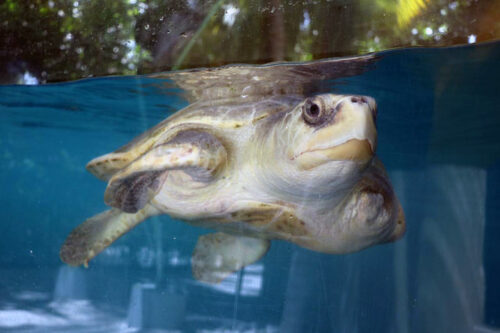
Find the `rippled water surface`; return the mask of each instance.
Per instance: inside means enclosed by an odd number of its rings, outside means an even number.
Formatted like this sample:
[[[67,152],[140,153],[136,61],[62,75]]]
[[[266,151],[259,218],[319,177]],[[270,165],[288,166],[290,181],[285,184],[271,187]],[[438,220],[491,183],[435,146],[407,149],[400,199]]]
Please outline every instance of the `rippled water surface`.
[[[441,49],[404,49],[382,53],[372,70],[361,75],[335,81],[331,91],[374,96],[378,103],[379,155],[384,162],[405,210],[408,228],[406,236],[399,242],[371,248],[356,254],[337,256],[315,253],[284,242],[274,241],[268,256],[214,287],[199,283],[191,277],[190,258],[197,236],[207,232],[163,216],[150,219],[119,240],[93,261],[88,269],[65,267],[57,257],[60,246],[71,229],[88,217],[104,210],[103,195],[105,185],[85,171],[84,166],[90,159],[113,150],[187,104],[182,91],[165,80],[142,77],[113,77],[42,86],[0,86],[0,204],[2,208],[0,230],[0,332],[120,332],[125,331],[206,332],[500,332],[500,147],[500,43],[486,45]]]

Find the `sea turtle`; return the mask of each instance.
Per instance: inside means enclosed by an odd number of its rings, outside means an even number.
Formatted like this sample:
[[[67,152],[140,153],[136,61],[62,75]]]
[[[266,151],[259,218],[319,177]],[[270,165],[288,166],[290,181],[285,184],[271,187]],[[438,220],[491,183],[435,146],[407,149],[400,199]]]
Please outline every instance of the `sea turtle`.
[[[98,178],[108,182],[104,199],[113,208],[89,219],[72,231],[59,252],[63,261],[71,265],[85,264],[119,237],[150,216],[164,213],[193,225],[219,230],[200,237],[193,253],[192,266],[194,276],[204,282],[219,282],[229,274],[260,259],[267,251],[273,238],[285,240],[316,251],[339,254],[357,251],[372,245],[397,240],[405,231],[404,214],[381,163],[374,155],[377,143],[375,121],[377,109],[374,99],[365,96],[332,94],[322,91],[331,87],[329,79],[357,74],[365,70],[374,57],[361,57],[308,63],[265,66],[236,66],[214,69],[169,73],[153,76],[163,83],[182,88],[191,104],[169,117],[122,148],[88,162],[87,169]]]

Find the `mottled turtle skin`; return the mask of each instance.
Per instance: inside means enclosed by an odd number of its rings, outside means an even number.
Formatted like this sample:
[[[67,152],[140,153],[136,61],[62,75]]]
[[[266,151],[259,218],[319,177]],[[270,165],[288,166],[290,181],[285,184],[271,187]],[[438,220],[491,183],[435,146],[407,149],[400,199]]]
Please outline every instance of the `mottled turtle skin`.
[[[339,65],[334,61],[301,65],[247,67],[243,66],[193,72],[168,73],[163,75],[185,90],[190,104],[115,152],[93,159],[86,168],[98,178],[108,182],[104,201],[113,208],[86,221],[72,232],[61,249],[61,258],[70,265],[85,264],[125,232],[152,215],[166,214],[196,226],[208,227],[220,231],[200,237],[193,255],[192,265],[195,278],[207,282],[218,282],[232,272],[261,258],[269,247],[270,240],[282,239],[319,252],[341,254],[360,250],[373,245],[396,240],[403,235],[405,228],[404,214],[381,162],[375,156],[377,140],[375,121],[377,109],[374,99],[364,96],[309,92],[318,78],[310,73]],[[346,66],[352,68],[365,66],[366,58],[344,59]],[[330,73],[326,78],[337,77]]]

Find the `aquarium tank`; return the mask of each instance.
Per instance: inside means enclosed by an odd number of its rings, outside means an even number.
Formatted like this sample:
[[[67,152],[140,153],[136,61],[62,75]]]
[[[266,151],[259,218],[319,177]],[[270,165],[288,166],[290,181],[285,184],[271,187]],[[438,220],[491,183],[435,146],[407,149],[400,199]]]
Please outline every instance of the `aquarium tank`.
[[[5,0],[0,3],[0,294],[0,332],[282,332],[289,333],[384,332],[403,333],[451,332],[500,333],[500,1],[494,0],[298,0],[98,0]],[[404,210],[406,232],[400,239],[346,254],[329,254],[311,250],[284,240],[273,240],[267,254],[215,283],[202,282],[192,273],[193,253],[199,237],[211,233],[214,225],[205,220],[193,226],[167,214],[152,216],[122,236],[88,262],[85,258],[72,267],[61,260],[59,250],[72,230],[92,216],[108,209],[105,193],[110,174],[96,179],[84,166],[95,157],[110,153],[200,98],[213,104],[221,96],[243,101],[248,95],[238,78],[257,69],[248,66],[265,66],[265,76],[249,76],[248,86],[258,104],[265,100],[264,92],[311,97],[320,94],[370,96],[377,102],[377,155],[384,164],[394,192]],[[191,208],[178,203],[176,211],[187,214]],[[244,162],[250,163],[253,155],[241,153]],[[236,72],[216,68],[238,65]],[[154,191],[145,193],[145,200],[153,200]],[[286,81],[278,79],[286,71]]]

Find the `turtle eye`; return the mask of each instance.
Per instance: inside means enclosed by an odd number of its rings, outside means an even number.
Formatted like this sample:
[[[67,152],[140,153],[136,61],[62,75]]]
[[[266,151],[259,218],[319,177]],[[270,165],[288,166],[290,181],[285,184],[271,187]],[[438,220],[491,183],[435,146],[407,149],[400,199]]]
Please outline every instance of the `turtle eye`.
[[[323,113],[321,107],[316,103],[315,103],[309,99],[307,100],[306,100],[302,108],[302,114],[305,121],[307,123],[311,125],[317,125],[322,119],[322,115]]]

